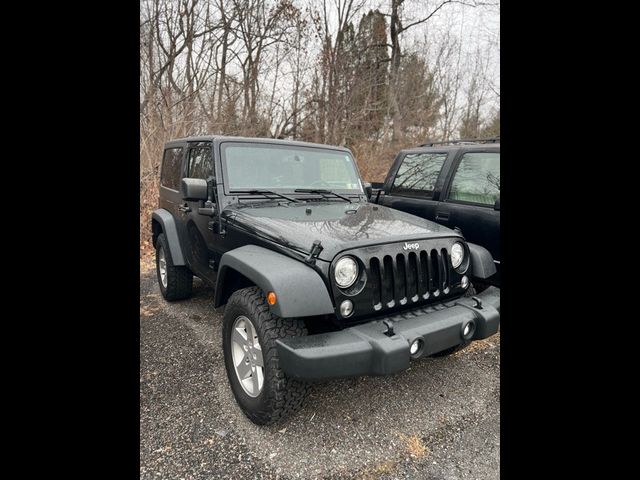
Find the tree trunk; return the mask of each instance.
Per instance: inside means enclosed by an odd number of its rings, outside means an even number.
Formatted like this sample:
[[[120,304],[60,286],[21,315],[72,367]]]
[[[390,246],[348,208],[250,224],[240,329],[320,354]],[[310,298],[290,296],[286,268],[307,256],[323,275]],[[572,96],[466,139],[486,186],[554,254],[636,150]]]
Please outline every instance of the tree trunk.
[[[217,102],[217,110],[216,121],[220,124],[224,124],[223,114],[224,110],[223,105],[223,94],[226,84],[226,67],[227,61],[228,39],[230,28],[229,22],[221,5],[221,12],[223,28],[223,34],[221,42],[222,44],[222,48],[221,63],[219,71],[219,82]]]
[[[390,24],[390,32],[392,49],[389,79],[389,108],[390,106],[393,122],[393,127],[392,142],[397,143],[401,140],[402,134],[402,117],[399,109],[397,96],[398,94],[398,81],[400,72],[401,50],[399,36],[401,28],[401,24],[398,10],[404,0],[392,0],[392,10]]]

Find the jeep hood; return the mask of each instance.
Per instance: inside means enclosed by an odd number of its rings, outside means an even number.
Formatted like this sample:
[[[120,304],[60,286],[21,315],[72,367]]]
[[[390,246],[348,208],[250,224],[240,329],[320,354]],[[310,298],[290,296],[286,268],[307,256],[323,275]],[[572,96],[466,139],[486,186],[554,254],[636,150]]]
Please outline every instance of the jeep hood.
[[[456,232],[446,227],[410,214],[372,203],[320,202],[316,203],[288,204],[290,206],[257,204],[253,206],[241,206],[235,204],[226,208],[223,213],[230,226],[238,228],[275,242],[307,255],[314,241],[320,239],[323,249],[318,257],[323,260],[330,261],[341,251],[358,247],[389,243],[411,241],[440,237],[460,236]]]

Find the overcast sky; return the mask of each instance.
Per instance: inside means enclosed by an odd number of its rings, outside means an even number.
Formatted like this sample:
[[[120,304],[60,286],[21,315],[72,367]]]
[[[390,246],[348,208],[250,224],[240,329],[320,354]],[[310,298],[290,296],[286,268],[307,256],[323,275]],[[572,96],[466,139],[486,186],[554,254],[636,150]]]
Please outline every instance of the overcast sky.
[[[487,74],[493,89],[497,94],[488,101],[485,110],[499,106],[500,74],[500,13],[499,0],[487,0],[479,3],[487,4],[479,7],[473,7],[456,3],[447,4],[442,8],[427,22],[411,28],[402,35],[402,47],[411,49],[415,45],[420,43],[437,44],[444,34],[448,32],[460,39],[462,47],[462,55],[474,55],[479,47],[488,59],[489,65]],[[402,11],[405,25],[425,17],[441,4],[443,0],[405,0]],[[370,9],[378,9],[383,13],[390,13],[391,0],[364,0],[363,14]],[[321,8],[323,0],[307,0],[316,8]],[[336,0],[327,0],[328,5],[333,6]],[[354,20],[356,26],[360,19],[359,15]],[[331,8],[331,13],[335,15],[335,8]],[[337,17],[334,17],[334,26],[337,22]],[[470,4],[474,0],[467,0]]]

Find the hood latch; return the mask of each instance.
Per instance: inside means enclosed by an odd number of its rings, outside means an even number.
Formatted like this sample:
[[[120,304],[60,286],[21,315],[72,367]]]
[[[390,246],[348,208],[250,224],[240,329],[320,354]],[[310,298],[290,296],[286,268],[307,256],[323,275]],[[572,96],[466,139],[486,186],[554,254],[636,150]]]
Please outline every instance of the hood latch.
[[[316,259],[319,255],[323,248],[321,245],[321,241],[319,240],[315,240],[312,246],[309,254],[305,259],[304,261],[309,264],[315,264]]]

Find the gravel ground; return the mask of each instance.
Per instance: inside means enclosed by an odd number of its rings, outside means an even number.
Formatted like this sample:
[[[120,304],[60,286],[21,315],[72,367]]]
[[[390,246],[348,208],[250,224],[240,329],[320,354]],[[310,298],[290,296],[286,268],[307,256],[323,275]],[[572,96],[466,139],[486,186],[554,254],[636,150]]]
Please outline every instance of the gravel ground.
[[[222,314],[213,310],[213,291],[199,280],[194,280],[194,296],[191,300],[168,304],[160,295],[151,261],[141,261],[140,318],[140,475],[142,479],[200,479],[240,477],[261,479],[326,478],[398,479],[499,479],[500,415],[500,335],[473,344],[465,350],[447,358],[420,360],[405,372],[387,377],[368,377],[315,384],[301,411],[277,426],[259,427],[251,423],[237,407],[227,382],[220,338]]]

